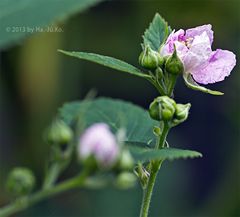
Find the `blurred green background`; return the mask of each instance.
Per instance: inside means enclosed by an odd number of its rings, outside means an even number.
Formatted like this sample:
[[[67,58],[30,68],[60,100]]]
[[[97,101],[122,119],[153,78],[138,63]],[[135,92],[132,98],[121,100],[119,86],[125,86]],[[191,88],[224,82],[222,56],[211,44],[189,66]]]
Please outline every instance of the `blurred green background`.
[[[42,133],[57,112],[57,108],[67,101],[82,99],[90,89],[95,88],[100,96],[105,96],[124,99],[147,108],[152,99],[157,96],[157,92],[145,81],[135,77],[90,63],[67,57],[57,53],[57,49],[88,51],[111,56],[124,60],[137,66],[140,50],[141,36],[156,12],[160,13],[174,29],[187,28],[209,23],[213,25],[215,39],[213,49],[219,48],[231,50],[239,56],[240,44],[240,4],[238,0],[188,0],[184,1],[178,0],[146,1],[110,1],[102,2],[61,22],[55,22],[54,25],[62,28],[62,32],[32,34],[31,36],[9,45],[1,50],[0,83],[0,205],[6,204],[10,197],[4,189],[5,181],[8,171],[15,166],[27,166],[34,170],[38,178],[38,186],[41,183],[48,151],[47,145],[43,142]],[[165,162],[159,175],[159,181],[156,186],[150,211],[150,216],[184,216],[235,217],[240,216],[240,84],[240,67],[236,66],[229,78],[222,82],[209,87],[225,92],[225,96],[217,97],[190,90],[184,86],[183,81],[179,79],[175,92],[176,101],[183,103],[192,102],[191,115],[187,122],[172,130],[169,139],[170,145],[188,149],[194,149],[203,153],[204,157],[201,159],[169,162]],[[140,208],[141,196],[140,186],[133,189],[124,191],[113,189],[91,190],[83,190],[68,192],[41,203],[15,216],[95,216],[124,217],[137,216]],[[74,166],[67,173],[63,174],[62,179],[72,176],[78,167]],[[27,12],[18,22],[24,26],[29,15]]]

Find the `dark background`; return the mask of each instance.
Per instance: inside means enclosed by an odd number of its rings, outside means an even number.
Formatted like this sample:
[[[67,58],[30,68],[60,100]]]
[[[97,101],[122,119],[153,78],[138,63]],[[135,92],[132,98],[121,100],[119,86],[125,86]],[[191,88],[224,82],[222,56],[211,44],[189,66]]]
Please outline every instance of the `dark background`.
[[[188,28],[210,23],[213,27],[215,40],[212,49],[220,48],[230,50],[239,55],[240,41],[240,29],[239,0],[231,0],[189,1],[166,0],[164,1],[109,1],[101,3],[82,13],[73,16],[65,22],[57,23],[64,31],[63,33],[39,33],[25,39],[19,44],[1,52],[0,97],[0,204],[5,204],[10,198],[4,188],[4,184],[8,171],[15,166],[27,166],[34,170],[38,178],[38,185],[40,185],[45,161],[48,151],[47,145],[43,142],[42,133],[57,112],[57,108],[67,101],[82,99],[90,89],[95,88],[100,96],[105,96],[124,99],[147,108],[150,102],[158,94],[149,83],[139,78],[86,62],[64,56],[56,52],[57,49],[88,51],[111,56],[124,60],[134,65],[138,66],[138,56],[141,50],[141,36],[157,11],[166,19],[173,29]],[[227,217],[240,216],[240,114],[239,107],[240,84],[239,68],[237,65],[229,78],[222,82],[209,87],[222,91],[226,94],[220,97],[209,95],[189,89],[184,85],[183,80],[179,78],[175,93],[176,102],[183,103],[191,102],[192,106],[189,118],[185,123],[172,130],[169,137],[169,142],[171,146],[197,150],[203,153],[203,158],[192,160],[182,160],[171,162],[165,162],[159,175],[159,181],[156,185],[149,216],[206,216],[213,217],[222,216]],[[137,216],[140,208],[141,192],[139,186],[131,190],[121,191],[114,189],[92,190],[82,190],[65,193],[41,203],[15,216],[114,216],[118,217]],[[62,178],[69,177],[73,173],[70,169]]]

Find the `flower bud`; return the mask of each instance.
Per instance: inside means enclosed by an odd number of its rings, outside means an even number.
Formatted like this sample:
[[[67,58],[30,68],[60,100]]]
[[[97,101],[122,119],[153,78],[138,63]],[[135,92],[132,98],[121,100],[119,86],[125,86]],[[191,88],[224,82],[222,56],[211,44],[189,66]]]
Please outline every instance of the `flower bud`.
[[[147,185],[149,178],[150,174],[149,173],[142,165],[143,164],[139,164],[134,170],[135,175],[136,174],[140,181],[142,188],[145,189]]]
[[[145,68],[149,69],[153,69],[157,68],[158,64],[158,61],[160,61],[160,54],[150,48],[150,46],[146,46],[142,52],[139,57],[139,64]]]
[[[120,169],[125,170],[132,170],[134,165],[134,161],[129,151],[130,150],[124,149],[122,152],[119,162],[119,165]]]
[[[114,166],[117,160],[118,160],[119,152],[119,148],[115,136],[110,130],[108,126],[104,123],[96,123],[89,127],[82,135],[79,142],[78,149],[78,154],[80,159],[85,162],[88,162],[88,159],[91,158],[95,159],[99,167],[108,168]]]
[[[135,183],[136,185],[137,178],[133,173],[129,172],[124,172],[120,173],[117,177],[115,184],[118,188],[124,189],[128,189],[129,188],[134,187]]]
[[[175,126],[185,121],[188,117],[189,112],[191,105],[190,103],[186,104],[176,104],[176,110],[175,115],[173,121],[173,125]]]
[[[17,196],[24,195],[25,195],[31,192],[33,189],[35,185],[35,177],[32,172],[32,171],[26,168],[24,168],[18,167],[20,168],[14,168],[10,173],[7,180],[7,189],[11,192]]]
[[[175,109],[176,105],[175,101],[167,96],[162,96],[155,98],[153,102],[150,105],[149,109],[149,113],[152,119],[160,121],[160,120],[167,121],[171,120],[175,112]]]
[[[166,62],[165,67],[166,71],[171,74],[178,75],[182,73],[183,73],[184,70],[184,66],[182,62],[178,56],[177,57],[177,52],[175,47],[174,53],[169,57],[168,58]]]
[[[155,136],[159,137],[161,135],[161,131],[160,127],[154,126],[153,128],[153,132]]]
[[[73,133],[70,127],[61,120],[55,120],[50,127],[48,131],[47,137],[48,141],[49,142],[53,144],[66,144],[70,142],[71,141],[73,137]]]

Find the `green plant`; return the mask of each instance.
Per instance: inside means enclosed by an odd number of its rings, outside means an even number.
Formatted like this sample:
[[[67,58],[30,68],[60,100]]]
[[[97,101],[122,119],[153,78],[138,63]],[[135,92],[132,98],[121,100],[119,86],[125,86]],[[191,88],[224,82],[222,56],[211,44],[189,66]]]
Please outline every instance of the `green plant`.
[[[61,108],[55,120],[49,129],[46,137],[51,150],[51,154],[47,164],[45,180],[42,187],[39,191],[31,193],[24,191],[14,202],[0,210],[0,216],[7,216],[24,209],[44,199],[70,189],[82,187],[103,187],[110,184],[120,188],[129,188],[135,184],[136,178],[140,181],[143,191],[143,196],[140,217],[147,217],[155,181],[162,164],[166,160],[201,157],[201,153],[189,150],[173,148],[167,143],[167,137],[170,130],[183,122],[187,120],[190,108],[190,103],[182,104],[176,103],[173,97],[174,88],[178,77],[182,74],[186,85],[192,89],[215,95],[222,95],[223,93],[211,90],[199,85],[198,83],[206,84],[223,80],[231,71],[236,63],[235,55],[229,51],[221,50],[211,51],[212,33],[210,24],[190,29],[185,32],[181,30],[174,32],[160,15],[156,14],[153,20],[143,37],[142,52],[139,57],[139,63],[143,68],[139,69],[123,61],[110,57],[97,54],[80,52],[59,51],[66,55],[90,61],[127,73],[146,79],[156,88],[160,96],[153,100],[148,111],[130,103],[119,100],[104,98],[88,99],[78,102],[67,103]],[[59,183],[57,181],[62,172],[67,169],[75,152],[77,152],[82,171],[74,177]],[[32,189],[32,183],[25,182],[18,182],[11,179],[11,189],[18,184],[18,189]]]

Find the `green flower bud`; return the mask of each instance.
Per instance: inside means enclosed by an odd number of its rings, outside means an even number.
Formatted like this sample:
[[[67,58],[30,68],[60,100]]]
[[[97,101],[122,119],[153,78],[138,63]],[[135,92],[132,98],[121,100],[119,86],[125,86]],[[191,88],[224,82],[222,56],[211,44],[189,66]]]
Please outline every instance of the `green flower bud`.
[[[35,185],[35,177],[32,172],[32,171],[27,168],[23,168],[19,167],[20,168],[14,168],[10,173],[7,180],[7,189],[12,193],[16,195],[16,196],[25,195],[31,192],[33,189]]]
[[[175,101],[167,96],[161,96],[159,97],[158,97],[150,104],[149,111],[150,116],[152,119],[160,121],[160,120],[167,121],[171,120],[174,115],[175,111],[176,104]]]
[[[124,149],[122,152],[120,159],[119,164],[120,169],[125,170],[132,170],[134,165],[134,161],[129,151],[130,150]]]
[[[137,164],[139,165],[135,167],[134,172],[136,174],[140,181],[142,188],[145,189],[148,183],[149,177],[150,175],[148,171],[141,165],[143,164]]]
[[[70,127],[61,120],[57,120],[53,122],[48,131],[47,138],[48,142],[55,144],[65,144],[69,143],[72,139],[73,137],[73,133]]]
[[[148,69],[153,69],[157,68],[159,59],[159,54],[155,51],[150,48],[150,46],[146,46],[144,50],[144,52],[143,50],[139,57],[139,64],[145,68]]]
[[[137,178],[133,173],[129,172],[124,172],[120,173],[117,177],[116,182],[115,180],[115,185],[119,188],[123,189],[127,189],[135,186],[137,179]]]
[[[154,100],[150,105],[149,108],[149,114],[152,119],[156,120],[160,120],[159,107],[159,106],[158,102]]]
[[[176,109],[173,121],[173,125],[175,126],[185,121],[188,117],[189,112],[191,105],[190,103],[186,104],[176,104]]]
[[[168,58],[166,62],[165,67],[166,71],[171,74],[178,75],[182,73],[183,73],[184,70],[184,66],[182,62],[178,56],[177,57],[177,52],[175,47],[174,53],[169,57]]]
[[[154,126],[153,128],[153,132],[155,136],[159,137],[161,135],[161,131],[160,127]]]

